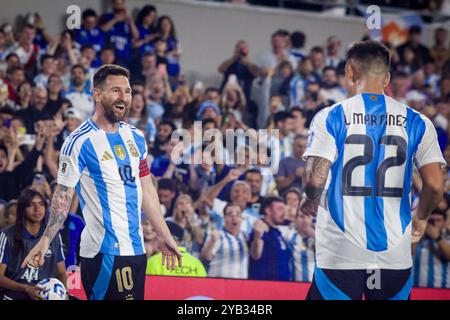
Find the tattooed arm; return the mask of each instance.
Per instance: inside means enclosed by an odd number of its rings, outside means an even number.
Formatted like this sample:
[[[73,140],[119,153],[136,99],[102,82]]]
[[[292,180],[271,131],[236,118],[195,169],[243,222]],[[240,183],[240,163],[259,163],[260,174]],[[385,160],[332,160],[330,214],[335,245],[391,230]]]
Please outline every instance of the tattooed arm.
[[[35,267],[41,267],[44,263],[44,257],[51,242],[62,227],[70,209],[71,204],[74,193],[74,189],[58,184],[54,193],[51,203],[49,219],[48,223],[43,235],[39,241],[24,260],[22,268],[29,264]]]
[[[321,196],[325,186],[327,179],[331,162],[324,158],[311,156],[307,158],[306,167],[303,182],[304,180],[304,187],[306,199],[301,202],[300,207],[301,212],[307,215],[316,216]]]

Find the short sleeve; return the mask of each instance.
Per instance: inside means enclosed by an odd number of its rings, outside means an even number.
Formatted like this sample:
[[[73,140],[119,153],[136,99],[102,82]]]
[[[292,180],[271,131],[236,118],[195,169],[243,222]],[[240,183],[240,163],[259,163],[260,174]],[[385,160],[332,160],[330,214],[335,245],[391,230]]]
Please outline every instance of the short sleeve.
[[[140,161],[145,160],[146,160],[148,152],[147,147],[147,146],[144,135],[137,128],[133,128],[132,130],[133,136],[134,139],[140,154],[139,159]]]
[[[9,259],[8,244],[8,240],[6,235],[3,231],[3,233],[0,233],[0,264],[3,264],[8,265]]]
[[[334,138],[328,130],[327,127],[327,120],[328,112],[329,108],[320,111],[313,119],[308,133],[308,143],[307,148],[303,156],[305,160],[309,157],[312,156],[324,158],[334,163],[337,153],[336,143]]]
[[[78,182],[80,178],[85,166],[85,162],[82,157],[83,143],[76,143],[72,145],[72,140],[69,138],[65,140],[65,141],[62,147],[60,155],[57,179],[58,184],[61,184],[70,188],[74,188]]]
[[[432,163],[439,163],[445,166],[446,162],[444,159],[438,142],[436,130],[433,125],[431,121],[427,118],[423,118],[425,122],[425,128],[424,133],[420,142],[417,149],[415,156],[415,164],[419,169],[423,166]]]

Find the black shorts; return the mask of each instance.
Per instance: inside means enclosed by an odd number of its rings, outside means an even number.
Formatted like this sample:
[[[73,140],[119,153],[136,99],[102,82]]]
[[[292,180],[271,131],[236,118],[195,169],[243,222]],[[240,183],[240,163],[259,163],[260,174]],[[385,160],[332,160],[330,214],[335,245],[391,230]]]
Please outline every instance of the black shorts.
[[[146,255],[132,256],[118,256],[106,255],[99,253],[93,258],[85,258],[81,257],[81,277],[84,289],[87,299],[92,300],[144,300],[145,276],[147,262]]]
[[[374,270],[341,270],[321,269],[316,267],[314,273],[313,281],[307,296],[306,300],[361,300],[363,297],[367,300],[409,300],[413,282],[411,269],[397,270],[380,269]]]

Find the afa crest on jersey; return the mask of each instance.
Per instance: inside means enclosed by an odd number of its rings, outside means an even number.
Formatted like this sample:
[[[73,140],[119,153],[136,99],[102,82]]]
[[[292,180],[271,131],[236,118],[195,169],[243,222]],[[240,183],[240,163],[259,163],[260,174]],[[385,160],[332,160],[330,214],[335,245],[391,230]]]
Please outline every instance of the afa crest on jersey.
[[[130,151],[130,154],[134,157],[139,157],[139,153],[133,142],[130,140],[128,140],[127,143],[128,147]]]

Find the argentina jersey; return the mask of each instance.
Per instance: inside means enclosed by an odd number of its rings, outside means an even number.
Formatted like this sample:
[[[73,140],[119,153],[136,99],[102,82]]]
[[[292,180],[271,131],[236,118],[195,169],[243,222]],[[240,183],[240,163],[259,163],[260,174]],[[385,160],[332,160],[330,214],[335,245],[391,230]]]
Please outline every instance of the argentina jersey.
[[[219,240],[215,243],[212,251],[213,257],[209,265],[208,277],[233,278],[240,279],[248,279],[249,254],[249,250],[247,242],[247,238],[243,232],[239,232],[238,236],[233,235],[224,229],[219,231]],[[209,234],[205,242],[208,243],[210,239],[210,235]]]
[[[411,248],[411,192],[413,168],[418,168],[431,163],[445,163],[439,147],[434,126],[428,118],[385,95],[364,93],[352,97],[319,112],[314,118],[310,128],[308,146],[303,158],[311,156],[326,158],[332,162],[327,183],[317,217],[316,232],[316,262],[318,268],[333,269],[368,269],[372,268],[395,269],[406,269],[412,267]]]
[[[140,171],[140,161],[145,160],[147,156],[147,147],[144,137],[140,131],[131,125],[121,122],[117,133],[107,133],[96,125],[92,119],[88,119],[66,139],[61,149],[58,176],[57,180],[59,184],[73,188],[77,191],[80,205],[86,225],[81,235],[80,256],[87,258],[92,258],[100,252],[104,254],[118,256],[130,256],[145,254],[141,222],[141,214],[142,192],[139,175]]]

